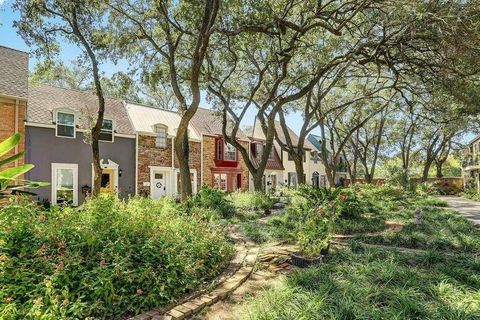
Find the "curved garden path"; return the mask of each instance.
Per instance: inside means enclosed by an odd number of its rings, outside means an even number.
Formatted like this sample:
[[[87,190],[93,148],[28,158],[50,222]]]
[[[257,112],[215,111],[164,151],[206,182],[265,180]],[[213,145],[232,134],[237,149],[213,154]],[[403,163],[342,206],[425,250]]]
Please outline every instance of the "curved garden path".
[[[480,226],[480,202],[475,202],[477,201],[470,200],[456,196],[439,196],[437,197],[447,202],[448,206],[449,207],[457,211],[471,221],[477,226]]]

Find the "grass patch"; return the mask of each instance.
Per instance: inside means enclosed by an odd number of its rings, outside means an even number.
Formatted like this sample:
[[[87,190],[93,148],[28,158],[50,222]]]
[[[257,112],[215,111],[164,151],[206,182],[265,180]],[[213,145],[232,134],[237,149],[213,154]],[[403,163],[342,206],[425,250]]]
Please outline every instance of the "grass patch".
[[[282,287],[268,290],[256,297],[244,306],[243,318],[252,320],[295,319],[477,319],[480,315],[480,279],[478,275],[480,270],[480,262],[478,257],[471,255],[462,255],[455,258],[434,254],[414,256],[401,254],[389,251],[359,249],[355,252],[348,248],[331,254],[325,262],[316,267],[295,271],[284,283]]]

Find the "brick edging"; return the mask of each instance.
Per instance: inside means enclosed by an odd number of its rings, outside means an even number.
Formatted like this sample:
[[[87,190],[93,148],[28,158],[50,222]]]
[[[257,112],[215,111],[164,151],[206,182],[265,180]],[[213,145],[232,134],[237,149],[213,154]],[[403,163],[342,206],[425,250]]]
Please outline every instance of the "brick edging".
[[[215,279],[212,283],[217,283],[213,290],[206,289],[199,291],[177,305],[166,310],[153,310],[130,318],[127,320],[180,320],[191,316],[199,312],[205,307],[224,299],[246,281],[252,273],[257,259],[259,248],[253,243],[245,240],[241,234],[235,229],[230,231],[230,237],[235,243],[235,248],[236,254],[222,274]]]

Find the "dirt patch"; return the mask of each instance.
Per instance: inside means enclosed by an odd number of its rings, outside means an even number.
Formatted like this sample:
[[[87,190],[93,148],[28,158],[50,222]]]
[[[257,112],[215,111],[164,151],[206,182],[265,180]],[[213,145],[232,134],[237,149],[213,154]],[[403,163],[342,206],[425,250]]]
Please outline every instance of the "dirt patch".
[[[400,223],[389,221],[388,221],[384,223],[388,226],[383,230],[378,232],[374,232],[363,234],[360,233],[356,234],[344,235],[346,234],[337,234],[333,236],[333,239],[337,240],[350,239],[359,236],[368,237],[380,235],[384,233],[392,232],[395,233],[401,232],[403,229],[404,225]]]

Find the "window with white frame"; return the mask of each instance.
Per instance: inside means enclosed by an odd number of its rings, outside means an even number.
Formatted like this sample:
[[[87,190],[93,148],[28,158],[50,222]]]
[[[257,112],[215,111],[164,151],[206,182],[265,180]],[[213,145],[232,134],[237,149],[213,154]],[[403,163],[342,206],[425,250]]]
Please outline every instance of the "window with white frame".
[[[75,115],[76,114],[63,111],[57,111],[56,114],[56,136],[60,137],[64,137],[75,138]]]
[[[52,203],[57,204],[74,205],[74,206],[78,205],[78,164],[68,164],[52,163]]]
[[[231,161],[236,161],[236,148],[232,145],[227,142],[225,144],[225,155],[224,160]]]
[[[163,125],[157,125],[155,126],[156,138],[156,147],[159,148],[166,148],[167,146],[167,126]]]
[[[114,123],[112,119],[103,119],[99,140],[111,142],[113,142],[114,138]]]

